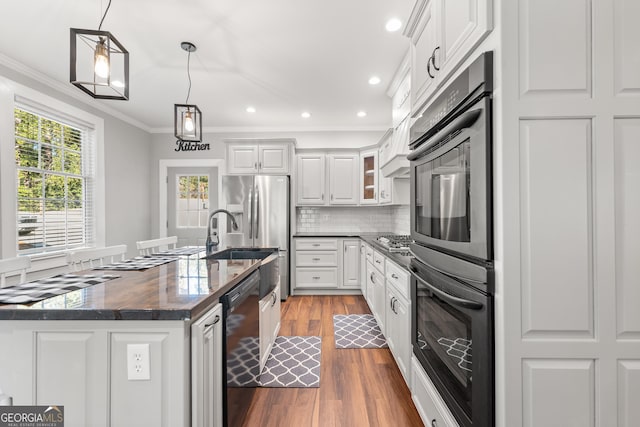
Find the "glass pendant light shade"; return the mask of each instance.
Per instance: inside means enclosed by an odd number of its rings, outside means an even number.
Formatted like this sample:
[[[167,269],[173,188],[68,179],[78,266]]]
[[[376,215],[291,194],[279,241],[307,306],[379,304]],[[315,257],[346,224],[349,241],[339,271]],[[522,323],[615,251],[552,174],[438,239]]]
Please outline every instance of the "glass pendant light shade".
[[[202,128],[201,111],[196,105],[188,104],[174,104],[174,133],[176,138],[183,141],[194,142],[200,142],[202,139]]]
[[[129,96],[129,53],[109,31],[89,30],[70,28],[70,82],[77,87],[94,98],[101,99],[128,100]]]

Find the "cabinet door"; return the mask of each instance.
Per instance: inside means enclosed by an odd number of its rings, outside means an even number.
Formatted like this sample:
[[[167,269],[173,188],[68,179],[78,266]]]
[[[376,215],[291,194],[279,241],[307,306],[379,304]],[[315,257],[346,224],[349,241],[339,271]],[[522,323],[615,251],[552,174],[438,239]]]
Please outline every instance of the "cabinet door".
[[[360,281],[361,291],[366,300],[367,283],[366,276],[366,268],[367,264],[366,251],[366,246],[364,242],[360,242]]]
[[[359,280],[360,266],[360,261],[359,240],[343,240],[343,274],[342,287],[352,287],[356,288],[360,286]]]
[[[281,309],[280,288],[279,284],[272,293],[271,314],[270,319],[271,323],[270,327],[272,340],[271,341],[272,345],[278,335],[281,323]]]
[[[410,335],[410,319],[409,306],[408,302],[391,287],[387,285],[386,302],[386,338],[397,364],[405,379],[409,383],[409,371],[411,354]]]
[[[435,3],[440,0],[426,0],[426,4],[411,39],[413,57],[411,71],[411,101],[413,106],[412,111],[422,105],[435,90],[437,73],[431,62],[431,58],[437,48],[436,8]],[[425,0],[421,1],[425,4]]]
[[[326,204],[325,197],[325,154],[302,154],[297,156],[297,205],[322,205]]]
[[[373,151],[360,153],[360,204],[378,204],[378,151]]]
[[[223,407],[222,402],[223,365],[222,356],[222,344],[223,340],[222,331],[222,307],[220,303],[191,325],[191,376],[192,426],[199,427],[221,427]]]
[[[381,274],[374,266],[368,273],[371,282],[372,294],[372,306],[371,308],[374,315],[383,334],[386,335],[385,323],[386,315],[386,310],[385,308],[386,296],[384,275]]]
[[[329,179],[330,185],[329,204],[336,205],[358,205],[358,154],[328,154],[329,162]]]
[[[259,302],[260,313],[259,314],[259,336],[260,358],[260,372],[264,369],[265,364],[268,357],[271,338],[271,308],[272,296],[270,293]]]
[[[258,173],[258,145],[250,144],[233,144],[229,143],[227,146],[227,173],[232,174],[253,174]]]
[[[289,144],[260,144],[259,147],[258,164],[259,172],[266,174],[281,174],[285,175],[290,173],[289,162]]]
[[[436,58],[436,64],[444,75],[453,71],[473,50],[476,45],[481,41],[491,28],[491,7],[492,0],[447,0],[440,2],[438,16],[440,21],[439,32],[439,48]]]

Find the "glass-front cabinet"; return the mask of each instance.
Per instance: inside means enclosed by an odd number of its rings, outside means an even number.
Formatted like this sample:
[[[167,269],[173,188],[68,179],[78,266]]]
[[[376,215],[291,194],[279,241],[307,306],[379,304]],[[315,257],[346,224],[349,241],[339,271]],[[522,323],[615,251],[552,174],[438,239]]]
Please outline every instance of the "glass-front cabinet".
[[[365,151],[360,153],[360,204],[378,204],[378,151],[376,149],[371,151]]]

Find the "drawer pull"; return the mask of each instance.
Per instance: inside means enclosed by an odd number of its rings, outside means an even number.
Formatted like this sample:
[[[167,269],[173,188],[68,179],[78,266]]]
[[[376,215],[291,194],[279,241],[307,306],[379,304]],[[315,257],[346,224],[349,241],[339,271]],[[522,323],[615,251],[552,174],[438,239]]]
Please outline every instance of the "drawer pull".
[[[312,279],[317,280],[321,279],[320,278],[320,276],[313,276]]]
[[[381,264],[381,261],[376,259],[375,261],[377,264]]]
[[[322,259],[318,258],[312,258],[313,261],[319,261]]]
[[[394,273],[392,273],[391,276],[393,279],[398,279],[399,277]]]
[[[321,246],[321,244],[317,243],[313,243],[312,246],[317,247]]]

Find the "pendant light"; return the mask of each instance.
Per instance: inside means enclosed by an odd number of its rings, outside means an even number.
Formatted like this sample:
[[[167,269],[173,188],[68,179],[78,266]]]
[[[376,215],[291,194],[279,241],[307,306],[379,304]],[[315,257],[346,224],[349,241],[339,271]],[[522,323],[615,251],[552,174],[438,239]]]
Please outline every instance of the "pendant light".
[[[70,28],[70,82],[77,87],[94,98],[101,99],[128,100],[129,96],[129,53],[124,47],[110,32],[101,30],[102,24],[111,5],[111,0],[109,1],[97,30],[90,30]]]
[[[195,104],[188,104],[191,88],[190,63],[190,57],[191,53],[196,51],[196,47],[193,43],[187,42],[181,42],[181,48],[188,52],[187,65],[187,72],[189,84],[186,100],[184,104],[174,104],[174,133],[175,137],[182,141],[195,142],[201,141],[202,129],[202,115],[200,110]]]

